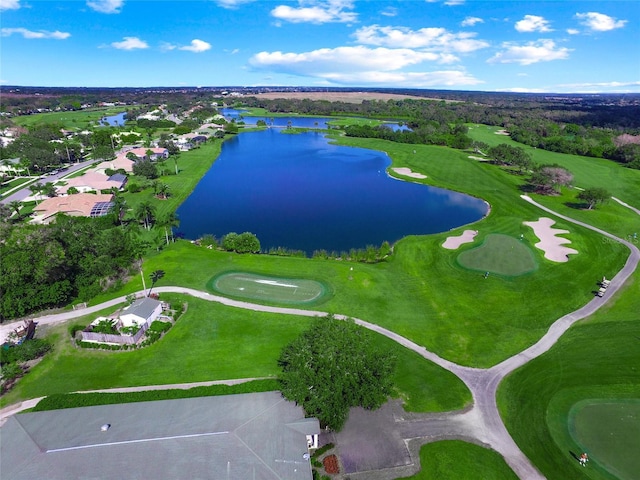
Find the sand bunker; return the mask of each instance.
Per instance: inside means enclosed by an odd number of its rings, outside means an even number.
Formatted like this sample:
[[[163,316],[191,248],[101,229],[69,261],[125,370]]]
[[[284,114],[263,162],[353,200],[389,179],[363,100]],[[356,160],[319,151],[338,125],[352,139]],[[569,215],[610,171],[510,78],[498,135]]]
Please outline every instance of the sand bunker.
[[[496,130],[495,134],[500,135],[510,135],[506,130],[502,129],[497,131]]]
[[[479,232],[474,230],[465,230],[461,235],[457,236],[452,236],[448,237],[442,245],[443,248],[454,250],[458,248],[462,245],[466,243],[471,243]]]
[[[469,155],[468,158],[471,159],[484,162],[489,161],[485,158],[476,156]]]
[[[403,167],[399,168],[394,168],[392,169],[394,172],[404,176],[406,176],[419,179],[423,179],[427,178],[427,176],[420,173],[414,172],[409,168]]]
[[[533,229],[535,234],[541,241],[534,245],[545,252],[544,257],[552,261],[559,262],[567,262],[569,259],[568,255],[580,253],[577,250],[562,246],[564,244],[571,243],[570,240],[555,236],[561,234],[570,233],[566,230],[550,228],[556,222],[548,217],[541,217],[537,222],[523,222],[523,224],[529,226]]]

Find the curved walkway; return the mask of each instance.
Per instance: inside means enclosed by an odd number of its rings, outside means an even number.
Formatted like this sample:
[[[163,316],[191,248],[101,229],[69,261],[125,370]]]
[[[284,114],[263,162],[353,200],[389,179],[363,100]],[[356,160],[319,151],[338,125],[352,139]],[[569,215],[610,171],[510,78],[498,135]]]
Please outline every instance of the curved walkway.
[[[562,317],[553,323],[547,332],[538,342],[521,352],[488,369],[482,369],[462,366],[447,360],[408,339],[378,325],[354,317],[355,323],[383,335],[412,350],[429,360],[457,375],[471,391],[474,403],[471,408],[461,413],[447,413],[439,419],[441,438],[446,438],[448,429],[458,437],[473,439],[492,448],[502,455],[507,463],[521,479],[536,480],[545,478],[521,451],[507,430],[500,416],[496,401],[497,388],[506,375],[550,349],[572,324],[592,314],[603,305],[617,292],[636,269],[640,260],[640,251],[636,246],[605,231],[555,212],[541,205],[526,195],[521,195],[524,200],[549,213],[564,220],[597,232],[626,246],[632,251],[624,266],[611,281],[605,297],[596,297],[581,308]],[[303,316],[326,316],[326,312],[260,305],[230,299],[186,287],[167,286],[154,288],[156,292],[188,294],[208,301],[214,301],[228,306],[256,311]],[[86,315],[124,302],[127,298],[123,296],[89,308],[39,317],[38,324],[49,325]],[[12,324],[0,325],[0,335],[11,330]],[[4,410],[12,409],[9,414],[17,413],[13,405]],[[343,315],[334,315],[339,319],[353,318]],[[159,386],[154,388],[175,388],[175,386]],[[28,399],[23,405],[34,402]],[[145,389],[153,387],[133,387]],[[421,437],[434,436],[425,434]]]

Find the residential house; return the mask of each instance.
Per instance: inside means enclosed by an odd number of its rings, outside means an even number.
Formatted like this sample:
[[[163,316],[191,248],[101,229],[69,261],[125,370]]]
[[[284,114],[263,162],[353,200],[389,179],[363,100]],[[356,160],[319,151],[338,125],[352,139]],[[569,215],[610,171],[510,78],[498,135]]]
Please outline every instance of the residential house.
[[[129,173],[133,172],[133,166],[135,162],[127,158],[125,153],[119,153],[115,159],[102,162],[95,167],[93,171],[104,174],[107,169],[116,170],[121,169]]]
[[[123,188],[127,181],[126,176],[121,175],[117,177],[113,176],[109,177],[105,174],[94,171],[87,171],[84,175],[66,180],[67,184],[56,188],[57,193],[62,194],[67,194],[70,188],[75,187],[80,193],[94,191],[100,192],[104,190],[108,190],[115,188],[119,190]]]
[[[52,480],[69,480],[95,478],[103,480],[119,480],[125,478],[164,480],[186,479],[263,480],[313,480],[309,448],[320,432],[318,419],[306,418],[301,407],[284,399],[278,391],[257,393],[203,397],[52,410],[19,414],[9,417],[0,430],[0,437],[7,440],[0,443],[0,478],[15,480],[47,479]]]
[[[129,158],[131,154],[136,157],[136,161],[143,160],[147,160],[156,161],[161,159],[165,159],[169,157],[169,152],[166,148],[154,147],[149,148],[143,147],[137,147],[127,151],[123,153],[126,158]]]
[[[119,317],[123,327],[150,325],[155,320],[159,317],[162,312],[162,302],[148,297],[138,299],[123,310]]]
[[[97,217],[107,215],[113,208],[113,194],[100,194],[78,193],[80,194],[48,198],[39,203],[34,209],[35,217],[30,221],[33,223],[49,223],[53,220],[57,214],[62,213],[72,216]]]

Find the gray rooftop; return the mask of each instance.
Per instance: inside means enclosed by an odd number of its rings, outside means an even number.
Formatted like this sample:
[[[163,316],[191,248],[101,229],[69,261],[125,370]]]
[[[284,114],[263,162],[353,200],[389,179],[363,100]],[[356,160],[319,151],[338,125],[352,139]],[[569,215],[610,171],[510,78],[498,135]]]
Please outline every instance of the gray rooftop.
[[[121,315],[127,315],[132,314],[145,319],[148,319],[154,311],[161,303],[161,302],[152,298],[147,297],[143,297],[134,301],[133,303],[124,309],[121,313]]]
[[[302,456],[307,452],[306,433],[319,433],[319,425],[316,419],[305,419],[301,408],[283,399],[279,392],[260,393],[99,406],[21,414],[11,417],[0,429],[0,479],[5,480],[39,479],[60,480],[85,479],[135,479],[174,480],[178,479],[265,480],[308,480],[312,479],[310,462]],[[101,431],[101,425],[110,424],[108,431]]]

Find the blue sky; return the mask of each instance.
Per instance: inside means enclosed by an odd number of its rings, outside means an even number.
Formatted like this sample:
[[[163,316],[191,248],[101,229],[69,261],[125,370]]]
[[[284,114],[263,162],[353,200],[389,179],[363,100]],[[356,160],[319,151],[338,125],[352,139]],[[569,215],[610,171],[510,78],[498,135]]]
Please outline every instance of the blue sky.
[[[464,90],[574,93],[581,92],[640,92],[640,1],[599,1],[361,0],[253,0],[154,1],[150,0],[79,0],[63,2],[44,0],[0,0],[0,82],[5,85],[115,87],[188,86],[251,86],[260,85],[417,88]]]

